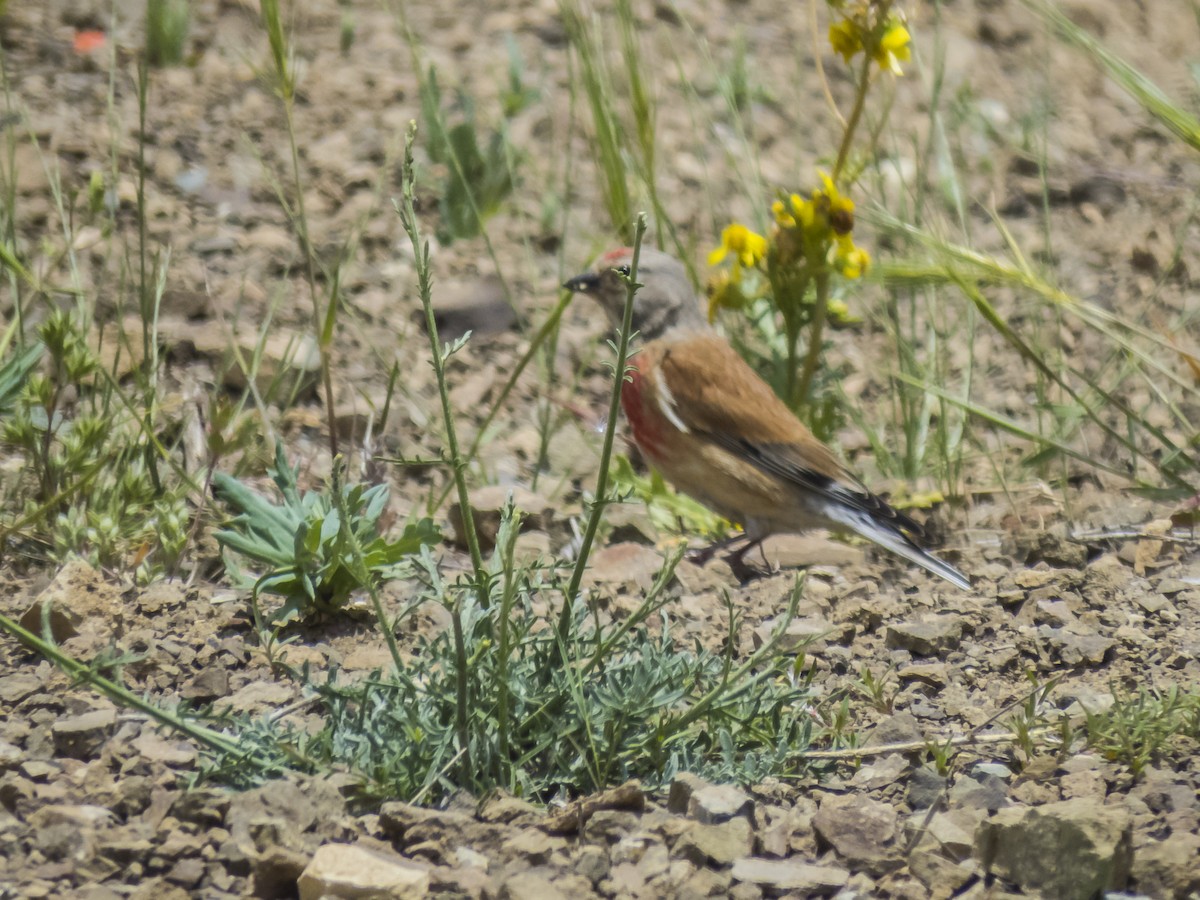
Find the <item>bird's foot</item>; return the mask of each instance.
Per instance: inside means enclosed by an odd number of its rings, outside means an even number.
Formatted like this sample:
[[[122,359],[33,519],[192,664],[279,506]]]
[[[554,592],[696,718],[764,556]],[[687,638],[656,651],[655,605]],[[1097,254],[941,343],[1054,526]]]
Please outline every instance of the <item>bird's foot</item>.
[[[747,539],[747,544],[726,556],[726,560],[734,574],[742,583],[761,573],[759,569],[747,562],[746,557],[750,551],[757,548],[761,550],[762,546],[762,538]],[[761,558],[769,573],[772,568],[764,553]]]
[[[752,538],[744,533],[711,544],[705,547],[689,551],[685,558],[698,565],[704,566],[718,554],[741,542],[745,542],[744,545],[726,554],[724,558],[734,575],[739,581],[744,582],[761,573],[760,569],[746,560],[747,553],[756,548],[761,548],[763,538]],[[773,569],[764,554],[763,563],[769,573]]]
[[[749,538],[744,534],[740,534],[714,542],[704,547],[689,550],[685,556],[688,561],[703,567],[717,555],[735,544]],[[743,553],[749,546],[732,554]]]

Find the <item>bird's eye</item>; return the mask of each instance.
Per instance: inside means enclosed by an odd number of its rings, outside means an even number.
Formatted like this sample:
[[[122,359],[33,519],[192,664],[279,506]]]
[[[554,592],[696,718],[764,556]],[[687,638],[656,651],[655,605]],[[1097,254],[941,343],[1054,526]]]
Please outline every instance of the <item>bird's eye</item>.
[[[615,270],[621,275],[625,277],[629,277],[631,271],[629,265],[622,265],[615,268]]]

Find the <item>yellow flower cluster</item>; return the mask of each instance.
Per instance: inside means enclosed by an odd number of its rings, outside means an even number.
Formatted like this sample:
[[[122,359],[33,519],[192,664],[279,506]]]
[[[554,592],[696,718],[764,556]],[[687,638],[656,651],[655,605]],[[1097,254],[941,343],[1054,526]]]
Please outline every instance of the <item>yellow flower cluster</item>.
[[[845,278],[854,279],[861,277],[869,265],[869,254],[853,242],[854,202],[840,193],[830,176],[820,172],[821,186],[807,199],[796,193],[775,201],[771,207],[776,225],[771,240],[736,222],[724,227],[720,245],[709,254],[708,265],[717,266],[728,261],[730,265],[713,276],[709,289],[709,319],[714,319],[718,309],[739,309],[745,306],[749,298],[743,286],[743,271],[756,268],[771,253],[784,267],[797,267],[812,273],[830,266]]]
[[[869,256],[866,251],[856,246],[852,238],[854,202],[841,194],[831,178],[821,171],[822,188],[813,191],[811,198],[807,200],[794,192],[785,200],[776,200],[771,207],[779,229],[796,229],[800,231],[806,257],[814,256],[814,250],[821,253],[831,242],[834,249],[833,266],[845,277],[852,279],[860,277],[869,265]]]
[[[828,37],[832,49],[848,63],[859,52],[868,52],[881,69],[889,71],[896,75],[903,75],[900,63],[911,60],[911,37],[901,17],[895,13],[890,13],[877,24],[875,5],[869,2],[857,4],[849,10],[845,9],[843,3],[833,2],[829,4],[844,16],[831,24]]]

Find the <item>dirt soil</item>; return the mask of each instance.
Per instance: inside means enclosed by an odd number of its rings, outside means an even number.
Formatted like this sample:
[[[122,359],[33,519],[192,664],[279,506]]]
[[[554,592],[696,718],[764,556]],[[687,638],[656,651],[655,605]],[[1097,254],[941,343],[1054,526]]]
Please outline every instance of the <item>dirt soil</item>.
[[[10,639],[0,640],[0,897],[289,897],[320,844],[356,844],[414,876],[411,892],[467,897],[898,897],[1089,896],[1110,884],[1150,898],[1200,896],[1200,774],[1193,744],[1174,744],[1139,776],[1097,753],[1027,756],[1009,741],[966,747],[947,776],[902,749],[864,757],[799,782],[723,788],[680,777],[668,793],[629,788],[567,813],[497,796],[430,811],[395,803],[364,813],[349,810],[335,782],[292,777],[240,795],[210,786],[186,792],[197,748],[94,694]],[[1157,537],[1075,541],[1079,529],[1151,532],[1172,510],[1128,493],[1125,483],[1071,463],[1069,488],[998,477],[1020,453],[996,436],[969,460],[969,502],[937,511],[946,557],[972,576],[968,594],[882,555],[817,535],[774,539],[753,578],[738,580],[723,561],[679,567],[672,609],[687,634],[717,648],[725,638],[724,590],[744,614],[738,649],[748,652],[781,612],[797,566],[811,566],[798,633],[822,636],[809,651],[823,692],[853,691],[864,667],[889,680],[889,703],[854,702],[855,727],[878,745],[1000,731],[1036,678],[1062,678],[1047,703],[1082,715],[1111,706],[1115,692],[1200,684],[1200,558],[1194,541]],[[1193,216],[1200,163],[1081,57],[1061,47],[1019,2],[980,0],[942,6],[949,139],[937,148],[957,161],[975,246],[1003,253],[991,211],[1077,295],[1153,325],[1195,308],[1200,239]],[[280,105],[257,73],[268,55],[255,4],[240,0],[195,2],[187,65],[153,71],[147,126],[149,240],[172,251],[162,312],[167,402],[238,385],[227,347],[252,344],[270,316],[269,365],[303,342],[312,312],[301,258],[273,182],[289,177],[290,154]],[[376,453],[428,457],[440,452],[438,414],[408,242],[393,211],[405,125],[421,111],[412,55],[392,13],[371,3],[349,7],[356,35],[348,55],[338,51],[344,10],[331,0],[296,4],[299,151],[314,246],[327,255],[352,238],[357,250],[342,272],[350,308],[337,338],[335,392],[343,441],[358,448],[377,420],[393,362],[404,372],[386,431],[370,435]],[[513,41],[538,96],[510,125],[522,158],[518,188],[481,239],[434,246],[443,334],[476,332],[451,367],[454,404],[469,435],[528,342],[498,289],[495,258],[526,322],[539,323],[562,282],[611,241],[588,152],[582,95],[571,105],[566,37],[553,0],[408,4],[420,54],[446,85],[469,89],[483,120],[494,119]],[[804,185],[835,139],[811,63],[805,3],[636,3],[657,92],[661,194],[699,262],[725,220],[749,218],[760,201],[738,163],[754,153],[768,187]],[[61,238],[53,187],[82,192],[93,171],[119,168],[117,233],[84,226],[72,240],[78,277],[110,339],[134,310],[121,304],[133,255],[137,108],[133,77],[142,2],[10,3],[0,34],[14,115],[17,232],[26,247]],[[287,708],[301,693],[265,664],[240,594],[224,581],[210,543],[179,580],[143,587],[75,561],[59,571],[8,560],[0,611],[20,618],[46,590],[72,614],[65,650],[84,660],[110,648],[136,655],[123,680],[155,702],[218,702],[254,714]],[[598,466],[598,422],[609,385],[600,311],[576,303],[565,318],[552,380],[532,366],[486,444],[476,482],[530,487],[539,436],[529,411],[547,395],[561,411],[533,500],[549,512],[521,541],[530,552],[562,550]],[[1174,3],[1064,3],[1070,14],[1176,96],[1187,96],[1200,32]],[[631,606],[662,563],[664,538],[638,514],[594,559],[596,595],[613,615]],[[360,677],[390,661],[369,624],[299,631],[288,661]],[[846,391],[869,411],[887,406],[889,386],[872,367],[886,339],[871,317],[862,328],[835,333],[830,356],[849,369]],[[1034,377],[986,336],[974,345],[982,402],[1017,417],[1028,413]],[[277,420],[307,484],[319,484],[330,469],[322,406],[311,388]],[[748,145],[742,145],[716,86],[744,38],[754,94]],[[906,133],[928,137],[927,92],[903,81],[892,114],[900,159]],[[441,483],[437,470],[385,470],[401,518]],[[837,443],[866,481],[882,488],[862,434],[847,428]],[[922,2],[911,13],[919,51],[931,60],[934,8]],[[1044,849],[1084,861],[1061,882],[1037,869]],[[109,29],[114,6],[118,25],[98,52],[75,49],[78,30]],[[1081,355],[1098,350],[1066,319],[1061,343]],[[439,550],[447,567],[464,565],[464,553],[448,541]],[[1012,315],[1053,318],[1000,295]],[[115,44],[118,67],[111,78],[104,55]],[[12,316],[12,298],[0,291],[0,316]],[[1050,181],[1032,174],[1044,153]],[[570,196],[555,192],[571,169]],[[418,628],[446,627],[433,613]]]

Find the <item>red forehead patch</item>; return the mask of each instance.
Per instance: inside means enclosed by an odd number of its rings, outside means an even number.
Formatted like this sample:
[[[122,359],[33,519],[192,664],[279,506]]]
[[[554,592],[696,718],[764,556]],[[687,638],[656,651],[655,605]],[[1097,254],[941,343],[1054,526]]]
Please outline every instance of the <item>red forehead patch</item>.
[[[601,262],[608,263],[629,255],[632,253],[632,248],[624,247],[609,251],[602,255]]]

